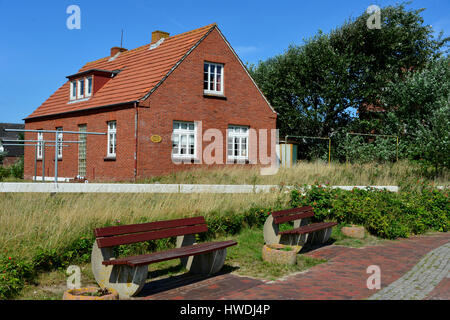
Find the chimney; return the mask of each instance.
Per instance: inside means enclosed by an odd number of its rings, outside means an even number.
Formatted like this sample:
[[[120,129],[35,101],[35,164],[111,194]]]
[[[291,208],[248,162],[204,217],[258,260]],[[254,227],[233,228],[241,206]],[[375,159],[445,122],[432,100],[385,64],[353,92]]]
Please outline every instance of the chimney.
[[[111,50],[111,57],[114,57],[118,52],[122,52],[127,51],[127,49],[119,47],[112,47]]]
[[[158,31],[153,31],[152,34],[151,43],[154,43],[158,41],[163,38],[169,38],[170,34],[167,32],[156,30]]]

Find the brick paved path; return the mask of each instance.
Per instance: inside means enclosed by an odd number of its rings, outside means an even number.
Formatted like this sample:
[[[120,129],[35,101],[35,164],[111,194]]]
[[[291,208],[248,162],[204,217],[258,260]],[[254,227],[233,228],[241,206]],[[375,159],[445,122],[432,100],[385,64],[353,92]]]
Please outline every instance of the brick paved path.
[[[423,257],[416,266],[399,279],[370,297],[369,299],[382,300],[420,300],[425,299],[442,280],[450,276],[450,242],[430,252]]]
[[[210,277],[187,275],[177,276],[162,280],[149,282],[144,288],[140,295],[140,299],[204,299],[215,300],[224,299],[249,300],[266,299],[270,300],[337,299],[366,299],[383,290],[407,273],[431,251],[444,245],[450,241],[450,233],[439,233],[431,235],[414,237],[393,241],[387,241],[381,245],[362,248],[353,248],[331,245],[307,253],[308,256],[327,259],[327,262],[311,268],[307,272],[298,273],[276,281],[265,281],[229,274],[222,274]],[[445,299],[449,297],[450,285],[448,278],[444,278],[435,288],[428,287],[425,299]],[[370,265],[378,265],[381,270],[381,290],[369,290],[366,286],[367,279],[370,275],[365,272]]]

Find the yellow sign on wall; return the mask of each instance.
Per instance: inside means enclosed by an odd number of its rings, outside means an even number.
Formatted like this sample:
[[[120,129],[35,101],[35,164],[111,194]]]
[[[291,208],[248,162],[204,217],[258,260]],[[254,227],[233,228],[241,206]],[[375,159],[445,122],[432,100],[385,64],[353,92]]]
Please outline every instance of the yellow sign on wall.
[[[152,135],[151,137],[151,141],[155,143],[160,143],[162,141],[162,137],[159,135]]]

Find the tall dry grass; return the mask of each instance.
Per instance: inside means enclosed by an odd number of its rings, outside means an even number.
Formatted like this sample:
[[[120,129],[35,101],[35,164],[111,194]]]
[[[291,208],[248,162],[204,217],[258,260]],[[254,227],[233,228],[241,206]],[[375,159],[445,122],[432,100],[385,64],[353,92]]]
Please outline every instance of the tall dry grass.
[[[332,163],[329,165],[324,162],[316,161],[318,162],[298,162],[293,168],[280,168],[277,174],[264,176],[259,174],[259,169],[255,167],[251,168],[247,166],[239,166],[204,169],[195,169],[184,171],[176,172],[169,175],[151,178],[138,181],[145,183],[151,183],[155,182],[164,183],[212,184],[271,184],[278,185],[282,184],[291,185],[298,185],[319,183],[323,184],[328,183],[332,185],[403,185],[407,184],[411,185],[424,181],[437,185],[448,185],[450,180],[450,175],[447,170],[442,177],[431,178],[421,170],[418,166],[406,161],[400,161],[397,163],[392,163],[380,164],[376,163],[360,164],[350,164]]]
[[[253,205],[269,207],[280,201],[286,201],[289,195],[277,192],[272,194],[118,194],[59,194],[55,195],[45,194],[0,194],[0,227],[0,248],[25,258],[31,258],[38,248],[53,249],[61,248],[77,239],[82,235],[90,233],[94,228],[113,223],[118,220],[123,224],[127,224],[201,215],[218,214],[227,214],[248,209]]]

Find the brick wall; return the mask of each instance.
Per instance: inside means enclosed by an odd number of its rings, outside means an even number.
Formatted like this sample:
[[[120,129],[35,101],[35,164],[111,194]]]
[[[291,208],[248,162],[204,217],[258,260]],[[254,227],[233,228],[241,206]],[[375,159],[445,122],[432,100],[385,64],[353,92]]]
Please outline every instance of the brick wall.
[[[109,161],[105,160],[107,153],[107,135],[87,135],[86,166],[86,176],[88,180],[108,181],[113,180],[131,180],[134,176],[134,111],[131,105],[126,107],[120,108],[106,112],[89,113],[85,112],[81,114],[32,122],[26,121],[26,129],[41,129],[54,130],[58,127],[62,127],[64,131],[79,131],[78,125],[86,124],[88,132],[107,132],[107,121],[117,120],[117,157],[115,161]],[[63,157],[58,162],[58,177],[74,178],[78,173],[78,144],[67,144],[70,146],[63,148]],[[35,151],[33,146],[25,146],[25,162],[24,173],[25,179],[31,179],[34,175],[34,165]],[[45,176],[54,177],[55,147],[47,147],[45,154]],[[63,140],[78,140],[78,135],[72,134],[64,134]],[[42,160],[38,160],[37,165],[37,176],[42,176]],[[26,139],[37,140],[37,133],[26,132]],[[54,140],[56,135],[52,133],[44,133],[44,140]]]
[[[246,125],[255,130],[276,128],[276,115],[270,108],[217,30],[213,30],[201,43],[175,70],[149,98],[141,104],[150,108],[139,108],[139,125],[138,176],[158,175],[177,170],[200,166],[196,164],[174,164],[171,159],[171,139],[173,120],[192,121],[202,121],[202,128],[203,132],[211,128],[221,129],[224,138],[223,145],[223,161],[226,162],[226,130],[230,124],[239,125]],[[203,93],[203,71],[204,61],[224,63],[224,94],[226,99],[210,97],[205,97]],[[152,143],[149,138],[154,134],[160,135],[163,139],[161,143]],[[203,151],[208,145],[212,142],[203,142]],[[255,149],[256,141],[252,140],[250,142]]]

